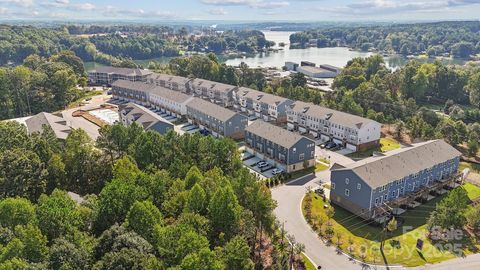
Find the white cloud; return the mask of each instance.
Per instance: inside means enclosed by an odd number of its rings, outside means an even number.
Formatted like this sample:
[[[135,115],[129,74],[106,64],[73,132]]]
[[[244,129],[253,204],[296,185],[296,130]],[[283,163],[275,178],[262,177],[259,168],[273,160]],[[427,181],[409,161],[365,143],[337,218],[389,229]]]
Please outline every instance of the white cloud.
[[[228,14],[228,10],[227,12],[224,8],[214,8],[216,9],[212,9],[208,10],[208,13],[212,15],[226,15]]]
[[[96,6],[90,3],[80,3],[82,4],[78,4],[70,5],[69,8],[72,9],[77,9],[85,11],[91,11],[97,8],[96,7]]]
[[[0,0],[0,3],[5,3],[17,6],[24,7],[30,7],[34,5],[34,0]]]
[[[123,16],[132,18],[159,19],[169,19],[177,17],[175,13],[167,11],[146,11],[143,9],[118,9],[112,6],[107,6],[102,14],[107,17],[116,17]]]
[[[253,0],[201,0],[201,2],[208,5],[225,6],[247,6],[252,8],[265,9],[272,9],[284,7],[289,6],[289,2],[285,1],[275,1]]]
[[[255,8],[266,9],[271,9],[280,8],[284,7],[289,6],[289,2],[283,1],[277,2],[273,2],[261,2],[250,5]]]

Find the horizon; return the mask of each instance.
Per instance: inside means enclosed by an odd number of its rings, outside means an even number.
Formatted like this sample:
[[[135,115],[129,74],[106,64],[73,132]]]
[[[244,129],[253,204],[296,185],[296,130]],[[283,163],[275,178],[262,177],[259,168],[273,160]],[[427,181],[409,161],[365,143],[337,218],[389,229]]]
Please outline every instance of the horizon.
[[[89,22],[93,21],[104,22],[114,21],[148,23],[203,22],[237,22],[241,23],[278,22],[316,23],[327,22],[422,22],[480,20],[480,0],[423,0],[419,1],[409,0],[341,0],[337,1],[327,0],[202,0],[158,1],[140,0],[133,3],[123,0],[119,1],[107,0],[90,1],[86,0],[0,0],[0,21],[54,21]]]

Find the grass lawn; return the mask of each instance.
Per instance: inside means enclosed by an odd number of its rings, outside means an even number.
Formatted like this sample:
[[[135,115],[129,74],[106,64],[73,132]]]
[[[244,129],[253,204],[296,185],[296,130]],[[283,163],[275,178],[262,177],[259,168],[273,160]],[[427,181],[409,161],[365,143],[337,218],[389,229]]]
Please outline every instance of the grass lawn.
[[[340,207],[336,206],[332,206],[314,193],[311,193],[307,196],[312,196],[312,216],[317,220],[323,220],[322,230],[325,228],[327,218],[324,204],[334,208],[335,212],[333,217],[330,221],[334,230],[334,235],[341,234],[340,247],[347,252],[351,241],[353,250],[352,255],[358,259],[361,252],[361,246],[364,246],[366,251],[366,261],[387,264],[400,264],[406,266],[416,266],[423,265],[427,263],[435,263],[454,258],[458,256],[453,252],[455,243],[461,247],[462,252],[466,255],[476,252],[480,246],[472,244],[469,239],[464,239],[454,243],[443,244],[433,243],[428,240],[426,236],[426,223],[430,213],[435,207],[436,203],[440,201],[442,197],[438,197],[422,205],[401,215],[399,220],[399,228],[385,237],[384,248],[384,253],[382,254],[379,249],[383,233],[380,227],[372,225]],[[480,188],[468,183],[461,187],[466,189],[471,200],[480,196]],[[417,239],[423,239],[424,243],[422,251],[417,250],[415,246]],[[331,241],[336,244],[338,239],[334,236]],[[304,210],[305,199],[302,204]]]
[[[346,156],[353,158],[365,158],[370,156],[375,152],[386,152],[400,148],[401,146],[399,142],[392,138],[381,138],[380,141],[380,146],[370,149],[364,151],[360,151],[349,154]]]
[[[68,103],[67,108],[71,108],[78,107],[81,103],[85,101],[85,99],[98,95],[101,95],[103,92],[99,90],[94,90],[96,91],[92,91],[84,92],[84,93],[81,97],[73,101],[69,104]]]
[[[321,163],[316,163],[315,170],[315,172],[318,172],[326,170],[330,167]]]
[[[325,158],[318,158],[318,160],[324,163],[329,164],[330,164],[330,161]]]
[[[306,268],[306,270],[316,270],[316,269],[311,261],[306,257],[304,253],[301,254],[301,255]]]

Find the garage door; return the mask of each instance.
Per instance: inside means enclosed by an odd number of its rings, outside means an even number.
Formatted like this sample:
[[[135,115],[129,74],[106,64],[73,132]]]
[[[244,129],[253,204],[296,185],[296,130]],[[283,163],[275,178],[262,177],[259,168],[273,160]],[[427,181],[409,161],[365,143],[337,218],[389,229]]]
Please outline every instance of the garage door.
[[[355,145],[347,143],[346,148],[351,150],[356,151],[357,150]]]

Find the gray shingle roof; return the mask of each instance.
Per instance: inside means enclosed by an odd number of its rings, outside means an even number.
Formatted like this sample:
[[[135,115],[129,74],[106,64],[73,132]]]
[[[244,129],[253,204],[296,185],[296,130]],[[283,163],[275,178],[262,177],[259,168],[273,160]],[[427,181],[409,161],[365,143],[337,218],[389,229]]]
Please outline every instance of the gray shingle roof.
[[[145,83],[141,82],[133,82],[125,80],[118,80],[111,84],[112,86],[123,87],[121,88],[131,89],[137,91],[148,92],[146,93],[154,94],[179,103],[183,103],[191,99],[191,96],[180,92],[176,91],[163,87]]]
[[[251,133],[266,139],[286,148],[289,148],[293,146],[298,142],[303,139],[309,140],[313,143],[315,142],[307,138],[296,133],[291,132],[285,129],[271,124],[260,120],[257,120],[245,128],[245,130]]]
[[[172,75],[156,73],[153,73],[148,77],[157,80],[162,80],[170,82],[184,85],[188,83],[191,79],[183,77]]]
[[[242,87],[237,90],[236,94],[240,97],[244,97],[252,99],[253,101],[257,101],[262,102],[269,105],[278,105],[288,100],[287,98],[282,97],[275,95],[244,87]]]
[[[204,87],[208,89],[211,89],[215,91],[227,93],[238,87],[236,86],[230,85],[212,81],[201,79],[194,79],[193,82],[193,86],[196,87]]]
[[[230,119],[238,113],[234,112],[221,106],[215,104],[195,97],[186,104],[187,108],[191,108],[195,110],[199,111],[207,115],[209,115],[217,119],[225,122],[226,121]]]
[[[103,67],[98,67],[89,71],[90,74],[90,72],[95,73],[95,72],[99,73],[103,73],[118,74],[128,76],[142,76],[152,74],[152,72],[151,71],[137,68],[136,69],[128,68],[123,68],[108,66],[101,66]]]
[[[146,108],[140,105],[131,102],[126,104],[119,107],[119,111],[121,112],[123,111],[127,111],[127,116],[134,115],[138,118],[134,121],[137,123],[141,126],[146,130],[147,130],[152,126],[159,122],[162,122],[170,124],[172,123],[157,114]]]
[[[67,123],[65,119],[46,112],[42,112],[31,117],[25,121],[29,134],[37,133],[43,133],[43,126],[50,126],[58,139],[65,139],[71,131],[71,127]]]
[[[334,170],[351,170],[360,177],[373,188],[376,188],[400,179],[412,174],[434,166],[435,165],[460,156],[462,154],[443,140],[433,140],[416,144],[409,147],[402,148],[387,152],[382,156],[367,158]]]
[[[373,120],[355,115],[331,109],[310,103],[297,101],[290,106],[291,110],[298,113],[303,113],[310,116],[317,118],[323,119],[327,119],[331,122],[339,124],[348,127],[356,129],[360,129],[364,125],[368,123],[374,122],[380,125],[379,123]]]

